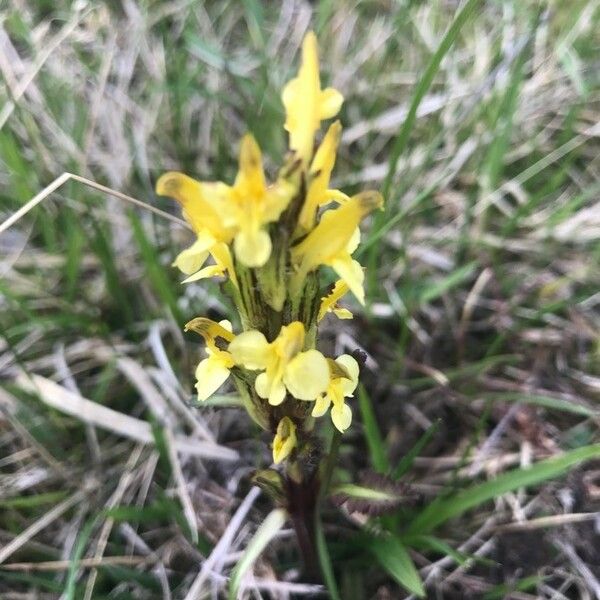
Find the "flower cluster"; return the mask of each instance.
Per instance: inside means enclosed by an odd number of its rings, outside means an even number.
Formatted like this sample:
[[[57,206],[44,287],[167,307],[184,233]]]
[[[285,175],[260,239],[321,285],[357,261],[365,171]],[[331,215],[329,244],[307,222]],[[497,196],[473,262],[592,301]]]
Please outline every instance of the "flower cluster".
[[[221,182],[199,182],[179,172],[166,173],[157,181],[156,193],[176,199],[196,236],[194,243],[178,255],[174,263],[191,282],[210,277],[220,277],[239,314],[241,331],[235,334],[229,321],[216,322],[199,316],[185,326],[205,338],[206,356],[196,369],[198,399],[206,400],[231,377],[251,416],[260,426],[274,433],[273,458],[276,464],[293,455],[313,428],[314,419],[330,413],[334,426],[343,433],[351,424],[352,412],[345,399],[352,396],[358,383],[359,364],[347,353],[332,360],[316,349],[318,324],[329,312],[344,320],[353,317],[348,309],[338,304],[349,291],[364,305],[364,270],[352,256],[360,242],[359,222],[371,212],[383,206],[381,194],[369,190],[351,197],[329,186],[341,133],[339,120],[331,124],[315,152],[315,138],[322,121],[338,114],[344,98],[333,88],[321,89],[316,37],[310,32],[303,41],[301,65],[297,76],[286,85],[281,96],[286,112],[285,128],[289,135],[289,153],[274,182],[267,182],[260,148],[251,134],[244,135],[240,144],[238,173],[232,186]],[[328,294],[321,291],[320,276],[331,269],[338,279]]]

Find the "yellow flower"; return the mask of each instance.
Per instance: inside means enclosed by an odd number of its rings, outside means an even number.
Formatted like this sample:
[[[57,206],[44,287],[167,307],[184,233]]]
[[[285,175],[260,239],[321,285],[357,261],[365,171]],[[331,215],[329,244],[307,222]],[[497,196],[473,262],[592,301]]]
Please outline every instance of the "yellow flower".
[[[382,206],[383,200],[378,192],[367,191],[354,196],[335,209],[325,211],[319,223],[299,244],[292,248],[292,261],[297,269],[292,282],[292,289],[297,292],[301,287],[308,273],[322,265],[329,265],[346,284],[359,301],[364,305],[364,292],[363,288],[364,274],[361,265],[351,257],[351,253],[355,250],[359,240],[357,229],[360,221],[373,210]]]
[[[224,210],[222,199],[215,205],[214,198],[222,196],[224,185],[216,183],[201,183],[181,173],[169,172],[160,177],[156,185],[156,194],[172,197],[181,204],[184,217],[192,226],[197,238],[193,244],[178,255],[173,264],[189,277],[184,282],[189,282],[217,275],[224,275],[226,271],[237,286],[237,282],[228,246],[233,237],[234,229],[225,226],[219,213]],[[210,253],[217,264],[202,268]]]
[[[265,371],[256,376],[255,388],[259,396],[268,400],[269,404],[276,406],[282,403],[286,395],[286,389],[298,400],[313,400],[326,390],[329,380],[329,370],[326,358],[321,353],[314,349],[302,351],[305,335],[304,325],[297,321],[282,327],[278,336],[271,344],[260,331],[253,330],[241,333],[229,344],[229,351],[232,355],[236,364],[241,365],[248,369]]]
[[[321,299],[321,303],[318,315],[318,321],[322,320],[328,312],[333,312],[339,319],[352,319],[353,317],[352,313],[347,309],[339,306],[338,302],[349,290],[348,286],[343,280],[338,280],[329,294]]]
[[[313,150],[315,132],[319,129],[321,120],[333,117],[339,112],[343,101],[343,96],[336,90],[332,88],[321,90],[318,59],[318,50],[316,36],[312,31],[305,36],[302,46],[302,62],[297,77],[288,82],[282,93],[282,99],[286,112],[285,128],[289,133],[289,148],[296,152],[306,166],[310,160]]]
[[[310,231],[314,226],[318,207],[334,199],[341,201],[348,200],[347,196],[337,190],[328,190],[332,170],[335,163],[337,146],[339,142],[341,131],[341,123],[336,120],[329,128],[313,159],[309,172],[309,182],[305,200],[300,213],[298,221],[300,234]]]
[[[201,183],[184,174],[176,172],[167,172],[160,177],[156,185],[156,194],[171,197],[181,204],[183,216],[190,224],[197,235],[202,235],[204,240],[210,238],[217,241],[231,242],[233,231],[224,226],[221,214],[224,208],[214,204],[214,199],[219,196],[218,191],[225,185],[218,183]]]
[[[325,394],[317,398],[312,413],[313,418],[323,416],[332,403],[331,416],[334,426],[342,433],[350,426],[352,418],[352,411],[345,401],[345,397],[352,397],[358,383],[359,367],[357,362],[352,356],[344,354],[334,360],[328,359],[330,370],[330,381]]]
[[[248,134],[242,138],[240,147],[239,170],[234,185],[226,190],[225,195],[228,212],[225,218],[226,224],[235,228],[234,245],[235,254],[239,261],[249,267],[259,267],[264,265],[270,257],[272,247],[270,237],[264,226],[278,219],[289,203],[294,192],[293,186],[282,179],[271,186],[267,186],[264,174],[260,149],[252,135]]]
[[[279,422],[276,434],[273,441],[273,459],[274,463],[278,464],[288,457],[291,452],[297,444],[296,426],[292,420],[288,417],[283,417]]]
[[[216,338],[221,338],[230,343],[235,338],[231,331],[231,322],[224,320],[218,323],[206,318],[196,318],[186,324],[185,330],[191,330],[203,336],[205,340],[207,357],[198,364],[195,374],[197,381],[195,386],[200,400],[207,400],[227,379],[231,369],[235,364],[230,352],[219,349],[216,343]]]
[[[241,263],[249,267],[260,267],[266,263],[271,253],[271,240],[264,226],[278,219],[289,203],[294,192],[294,186],[282,179],[268,187],[264,175],[260,149],[252,136],[248,134],[242,138],[240,146],[239,170],[233,187],[220,182],[201,183],[181,173],[171,172],[164,175],[157,181],[157,194],[174,197],[182,206],[184,216],[198,236],[196,243],[179,255],[174,264],[188,275],[198,272],[211,252],[217,263],[188,281],[221,274],[228,270],[230,278],[235,279],[231,258],[225,257],[224,247],[233,241],[235,255]],[[218,242],[224,243],[219,252],[220,258],[212,251]]]

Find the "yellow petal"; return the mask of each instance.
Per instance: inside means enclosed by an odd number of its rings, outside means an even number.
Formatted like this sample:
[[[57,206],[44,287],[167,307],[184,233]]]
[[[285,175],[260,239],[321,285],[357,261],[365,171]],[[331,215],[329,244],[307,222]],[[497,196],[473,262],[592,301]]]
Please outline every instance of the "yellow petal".
[[[236,235],[234,243],[234,248],[237,259],[246,266],[251,267],[258,267],[262,266],[268,261],[272,247],[270,237],[266,231],[261,229],[253,231],[241,231]]]
[[[229,320],[225,319],[218,322],[218,324],[226,330],[230,332],[232,332],[233,331],[232,324]]]
[[[344,354],[335,359],[335,362],[342,366],[350,376],[350,379],[344,378],[341,379],[344,396],[351,397],[355,390],[358,384],[359,372],[360,371],[358,363],[351,355]]]
[[[296,445],[297,443],[296,426],[292,420],[288,417],[283,417],[278,424],[277,431],[273,441],[273,460],[277,465],[288,457]]]
[[[334,404],[331,410],[331,416],[334,426],[342,433],[350,427],[352,419],[352,412],[349,406],[344,402]]]
[[[320,87],[317,40],[314,32],[309,32],[304,39],[302,47],[302,60],[297,77],[290,81],[284,88],[282,98],[286,111],[285,129],[290,133],[289,147],[296,152],[306,165],[312,156],[315,132],[319,128],[321,119],[333,117],[339,110],[343,99],[340,93],[330,88],[322,91]]]
[[[263,399],[267,399],[270,405],[277,406],[283,402],[286,396],[286,389],[284,385],[281,381],[275,381],[268,376],[266,372],[259,374],[255,382],[255,388],[258,395]]]
[[[349,291],[349,288],[343,280],[338,280],[335,284],[331,292],[326,296],[321,298],[321,303],[318,315],[318,321],[323,319],[327,312],[333,311],[339,318],[352,318],[352,313],[346,309],[338,308],[337,304],[342,297]],[[345,316],[347,312],[349,316]],[[342,316],[337,313],[342,313]]]
[[[364,192],[353,197],[346,203],[335,209],[329,210],[324,213],[319,223],[303,241],[292,249],[292,259],[300,268],[300,272],[304,275],[322,264],[326,264],[346,248],[354,236],[360,220],[370,212],[382,205],[382,196],[376,192]]]
[[[231,354],[236,364],[240,365],[248,369],[254,370],[263,369],[267,366],[271,352],[270,346],[265,337],[261,332],[254,330],[250,330],[242,333],[235,337],[229,345],[228,350]]]
[[[198,271],[192,275],[183,280],[182,283],[186,284],[200,280],[224,275],[224,270],[220,266],[216,265],[210,265]]]
[[[360,243],[361,235],[359,226],[357,227],[351,237],[347,244],[345,249],[348,254],[353,254],[358,247]]]
[[[221,276],[224,274],[224,270],[221,266],[215,265],[209,265],[183,280],[182,284],[183,283],[189,283],[203,279],[217,276]]]
[[[235,338],[231,331],[224,327],[219,323],[207,318],[201,317],[197,317],[185,324],[184,331],[193,331],[201,335],[206,339],[214,339],[218,337],[230,342]]]
[[[303,323],[295,321],[286,326],[282,326],[279,334],[273,344],[275,350],[278,356],[282,357],[286,361],[288,361],[297,355],[303,348],[305,336],[305,329]]]
[[[250,134],[246,134],[242,139],[240,145],[239,170],[234,187],[240,191],[244,196],[261,196],[265,193],[266,185],[262,163],[262,157],[260,149],[254,137]]]
[[[264,204],[262,214],[262,222],[265,223],[276,221],[289,204],[291,200],[297,191],[297,186],[283,179],[279,179],[277,182],[267,188],[264,200]]]
[[[181,173],[175,172],[168,172],[160,177],[156,185],[156,194],[173,198],[182,205],[184,216],[196,233],[206,229],[216,238],[224,240],[228,238],[228,234],[223,225],[218,213],[206,198],[203,192],[203,184]]]
[[[195,375],[197,380],[196,387],[199,400],[205,400],[215,393],[221,385],[225,382],[229,375],[229,369],[225,366],[224,362],[213,356],[212,356],[201,361],[196,369]]]
[[[341,131],[341,125],[339,121],[335,121],[330,127],[316,153],[310,169],[313,178],[309,185],[305,200],[298,219],[300,229],[304,231],[309,231],[313,228],[318,207],[322,203],[327,199],[327,191],[332,170],[335,162],[336,152],[340,137]]]
[[[343,96],[339,91],[333,88],[327,88],[321,92],[319,97],[318,118],[322,120],[328,119],[333,117],[340,111],[343,101]]]
[[[353,319],[353,315],[351,311],[349,309],[341,307],[340,308],[336,307],[335,306],[332,310],[332,311],[336,316],[338,318],[342,320],[346,320]]]
[[[209,254],[208,250],[204,249],[204,245],[196,241],[193,245],[183,251],[178,255],[173,263],[173,266],[177,267],[180,271],[187,275],[197,272],[204,264]]]
[[[328,189],[325,193],[323,199],[320,203],[321,207],[322,206],[331,202],[331,201],[335,201],[339,204],[344,204],[352,198],[339,190],[333,189]]]
[[[359,302],[363,305],[365,304],[364,291],[363,285],[364,281],[364,272],[360,264],[356,261],[352,259],[350,255],[346,254],[341,254],[328,263],[336,272],[339,277],[346,283]]]
[[[211,247],[210,253],[218,266],[228,273],[230,279],[237,288],[238,286],[238,282],[229,246],[225,242],[220,242]]]
[[[327,395],[321,395],[317,397],[315,404],[311,413],[312,416],[316,418],[323,416],[327,411],[331,403],[331,402]]]
[[[314,400],[320,395],[324,393],[328,386],[330,377],[328,364],[326,358],[319,352],[315,349],[300,353],[288,363],[284,373],[284,382],[287,388],[296,399],[309,401]]]

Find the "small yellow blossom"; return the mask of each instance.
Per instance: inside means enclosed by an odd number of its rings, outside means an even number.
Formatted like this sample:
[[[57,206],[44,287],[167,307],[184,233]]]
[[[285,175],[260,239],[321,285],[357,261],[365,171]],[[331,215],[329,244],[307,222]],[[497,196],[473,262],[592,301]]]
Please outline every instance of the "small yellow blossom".
[[[229,352],[218,348],[215,339],[219,337],[230,343],[234,339],[230,321],[224,320],[218,323],[205,318],[196,318],[186,324],[185,330],[192,330],[203,336],[205,340],[207,357],[198,364],[195,374],[197,381],[195,386],[200,400],[207,400],[227,379],[231,369],[235,364],[233,358]]]
[[[250,370],[262,370],[255,380],[255,387],[259,396],[268,400],[269,404],[276,406],[282,403],[286,395],[286,389],[298,400],[313,400],[326,390],[329,380],[329,371],[327,360],[321,353],[314,349],[302,351],[305,335],[304,325],[300,322],[296,321],[282,327],[277,338],[270,344],[261,332],[254,330],[241,333],[230,343],[229,350],[236,363]]]
[[[334,426],[342,433],[350,426],[352,418],[352,411],[345,401],[345,397],[352,397],[358,383],[359,369],[358,363],[352,356],[344,354],[334,360],[328,359],[330,370],[330,381],[325,394],[317,398],[311,416],[318,417],[323,416],[332,403],[331,416]]]
[[[225,216],[225,223],[235,229],[234,244],[235,255],[241,263],[249,267],[260,267],[266,263],[271,253],[271,240],[264,226],[278,219],[289,203],[294,192],[294,186],[281,179],[271,186],[267,186],[264,174],[260,149],[252,135],[248,134],[241,140],[239,163],[239,171],[234,185],[225,192],[228,212]]]
[[[215,198],[215,191],[222,187],[221,184],[209,183],[203,184],[183,174],[175,172],[169,172],[160,177],[156,185],[156,194],[172,197],[181,204],[183,214],[198,237],[193,244],[178,255],[173,264],[189,277],[184,282],[194,281],[207,277],[228,273],[233,282],[237,284],[229,249],[227,245],[233,238],[233,229],[225,226],[219,212],[224,209],[209,201]],[[217,264],[202,269],[210,253]]]
[[[278,464],[287,458],[297,444],[296,426],[292,420],[288,417],[283,417],[279,422],[276,434],[273,441],[272,451],[274,464]]]
[[[289,133],[289,148],[296,152],[306,166],[312,157],[315,133],[319,129],[321,120],[334,117],[340,110],[344,97],[336,90],[332,88],[321,90],[319,70],[317,38],[313,32],[309,32],[305,37],[302,46],[302,62],[297,77],[286,84],[282,94],[282,99],[286,112],[285,128]]]
[[[382,206],[383,200],[379,193],[368,191],[354,196],[337,208],[325,211],[316,227],[299,244],[292,248],[292,261],[297,268],[293,284],[293,289],[298,289],[303,283],[308,273],[322,265],[329,265],[346,284],[362,305],[364,302],[364,292],[363,288],[364,274],[362,268],[358,262],[352,259],[351,254],[358,244],[357,229],[360,221],[373,210]]]
[[[333,312],[339,319],[352,319],[353,317],[352,313],[346,308],[339,306],[338,302],[349,290],[348,285],[342,280],[338,280],[329,294],[321,299],[321,303],[318,315],[318,321],[322,320],[328,312]]]

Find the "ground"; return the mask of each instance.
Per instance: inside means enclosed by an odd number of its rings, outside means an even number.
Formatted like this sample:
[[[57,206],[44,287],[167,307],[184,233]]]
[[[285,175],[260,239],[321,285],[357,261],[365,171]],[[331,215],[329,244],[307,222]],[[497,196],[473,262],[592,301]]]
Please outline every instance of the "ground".
[[[5,598],[169,598],[226,597],[227,576],[272,506],[269,498],[252,487],[251,474],[270,463],[268,442],[227,391],[217,399],[226,407],[201,406],[193,399],[193,374],[202,346],[182,325],[196,315],[224,318],[231,310],[216,282],[183,286],[171,262],[191,237],[175,220],[178,208],[152,191],[158,175],[173,168],[203,179],[233,179],[240,136],[252,130],[263,149],[272,176],[285,148],[280,90],[293,73],[303,35],[312,27],[319,38],[324,81],[344,93],[343,135],[334,184],[349,193],[375,187],[384,193],[387,210],[364,224],[361,260],[367,267],[367,305],[349,322],[327,317],[322,348],[366,352],[361,391],[353,401],[354,424],[343,438],[335,478],[339,481],[373,481],[373,472],[394,473],[403,457],[411,457],[401,478],[405,500],[378,516],[339,498],[323,507],[323,527],[341,599],[407,598],[414,563],[430,598],[600,598],[600,464],[599,460],[600,320],[599,5],[593,0],[523,2],[505,1],[220,2],[129,0],[106,2],[22,0],[0,7],[0,223],[67,171],[111,188],[121,197],[70,179],[0,235],[0,597]],[[284,528],[243,580],[244,598],[307,597],[324,589],[305,582],[291,528]],[[385,530],[385,542],[409,548],[407,562],[390,562],[368,546]]]

